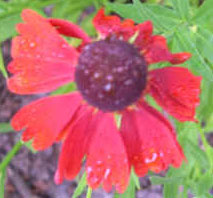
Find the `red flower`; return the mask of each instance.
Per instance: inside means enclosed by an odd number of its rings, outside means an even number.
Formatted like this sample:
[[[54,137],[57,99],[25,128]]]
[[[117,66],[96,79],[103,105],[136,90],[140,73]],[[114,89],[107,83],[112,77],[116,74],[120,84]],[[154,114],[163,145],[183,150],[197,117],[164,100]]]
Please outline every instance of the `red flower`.
[[[95,188],[102,184],[104,189],[108,191],[114,185],[119,193],[124,192],[128,184],[131,166],[139,176],[144,176],[150,170],[157,173],[166,169],[170,166],[179,167],[184,159],[184,155],[181,148],[176,139],[173,127],[160,113],[145,102],[145,95],[150,94],[163,109],[180,121],[195,121],[195,109],[199,102],[200,87],[201,77],[194,76],[188,69],[181,67],[167,67],[159,69],[150,70],[147,66],[152,63],[166,61],[172,64],[181,64],[192,56],[187,52],[172,54],[167,47],[166,39],[161,36],[152,34],[152,23],[148,21],[136,26],[132,20],[128,19],[121,22],[118,16],[105,16],[103,8],[100,10],[94,19],[94,25],[102,40],[93,42],[79,27],[69,22],[58,19],[45,19],[33,11],[27,9],[22,12],[22,17],[25,23],[17,24],[17,31],[21,34],[13,39],[12,48],[12,61],[7,68],[14,75],[8,79],[8,86],[11,91],[20,94],[32,94],[49,92],[65,84],[76,80],[78,91],[63,95],[44,97],[22,108],[12,119],[12,125],[15,130],[24,130],[22,137],[23,141],[33,140],[33,147],[37,150],[48,149],[54,142],[63,141],[62,149],[55,178],[56,183],[60,183],[65,179],[73,179],[80,171],[84,156],[86,156],[86,164],[87,180],[90,187]],[[77,48],[71,47],[60,34],[81,39],[83,43]],[[114,116],[115,113],[121,116],[121,122],[119,127]],[[136,36],[134,44],[127,43],[132,36]]]

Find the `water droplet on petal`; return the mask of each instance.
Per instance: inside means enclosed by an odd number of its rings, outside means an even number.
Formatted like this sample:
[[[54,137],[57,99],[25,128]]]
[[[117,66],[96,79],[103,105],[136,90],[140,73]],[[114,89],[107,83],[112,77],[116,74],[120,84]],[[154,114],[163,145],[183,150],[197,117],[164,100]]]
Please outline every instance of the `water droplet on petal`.
[[[148,163],[146,164],[154,162],[157,158],[158,154],[157,156],[157,153],[152,153],[152,158],[151,159],[149,158],[145,158],[145,163]]]
[[[112,85],[113,84],[109,83],[105,85],[104,88],[105,91],[108,92],[112,89]]]
[[[28,45],[32,48],[36,46],[37,45],[33,42],[32,42]]]
[[[107,168],[104,174],[104,179],[108,179],[107,178],[109,175],[111,171],[112,170],[108,168],[108,170]]]

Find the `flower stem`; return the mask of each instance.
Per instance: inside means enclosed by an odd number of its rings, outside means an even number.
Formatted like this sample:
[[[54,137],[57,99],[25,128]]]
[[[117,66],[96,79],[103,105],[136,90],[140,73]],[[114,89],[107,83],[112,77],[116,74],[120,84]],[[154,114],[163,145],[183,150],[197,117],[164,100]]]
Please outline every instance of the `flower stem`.
[[[6,168],[12,159],[20,149],[22,147],[23,143],[20,141],[18,141],[14,146],[8,153],[5,157],[0,164],[0,171],[3,171],[5,168],[6,170]]]
[[[4,198],[4,194],[5,190],[4,189],[5,181],[6,173],[6,169],[2,169],[4,170],[0,171],[0,190],[1,188],[0,193],[0,198]]]

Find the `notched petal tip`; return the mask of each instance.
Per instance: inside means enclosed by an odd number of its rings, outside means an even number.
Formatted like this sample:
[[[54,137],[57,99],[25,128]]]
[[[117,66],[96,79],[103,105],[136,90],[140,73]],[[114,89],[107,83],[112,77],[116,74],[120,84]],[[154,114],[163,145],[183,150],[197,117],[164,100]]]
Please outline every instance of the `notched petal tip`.
[[[37,150],[43,150],[51,146],[55,142],[58,135],[72,118],[75,114],[76,109],[78,108],[82,100],[80,95],[71,93],[73,94],[69,94],[61,96],[56,96],[48,97],[35,101],[30,104],[25,106],[16,113],[12,119],[11,124],[15,130],[24,130],[23,135],[23,141],[33,140],[33,147]]]
[[[14,74],[11,78],[10,88],[15,90],[16,93],[25,94],[43,93],[51,91],[66,83],[73,81],[74,71],[75,66],[77,62],[79,54],[76,49],[71,47],[58,33],[54,27],[44,18],[35,12],[28,9],[23,11],[23,18],[25,23],[18,24],[17,29],[20,35],[16,37],[12,40],[12,48],[11,52],[13,60],[11,62],[8,67],[9,71]]]
[[[150,87],[150,94],[153,96],[160,106],[177,119],[182,122],[187,121],[196,121],[195,117],[196,109],[200,102],[201,82],[202,78],[199,76],[194,76],[187,68],[179,67],[165,67],[167,68],[156,69],[150,72],[150,79],[149,83]]]
[[[89,150],[87,156],[86,171],[87,169],[87,180],[89,185],[93,188],[97,188],[101,183],[106,191],[110,191],[113,185],[116,189],[116,190],[121,193],[125,191],[127,187],[129,181],[130,169],[127,156],[126,151],[124,146],[119,132],[115,124],[115,121],[112,114],[106,113],[102,113],[98,112],[96,116],[94,123],[96,126],[95,132],[91,140]]]
[[[173,127],[171,125],[161,114],[147,104],[143,102],[141,102],[137,110],[129,111],[124,111],[121,126],[121,134],[127,149],[128,155],[132,166],[133,164],[136,174],[139,176],[143,176],[147,174],[149,170],[150,170],[156,173],[167,169],[171,165],[175,167],[179,167],[184,159],[185,158],[182,150],[176,139]],[[143,125],[140,124],[143,123]]]

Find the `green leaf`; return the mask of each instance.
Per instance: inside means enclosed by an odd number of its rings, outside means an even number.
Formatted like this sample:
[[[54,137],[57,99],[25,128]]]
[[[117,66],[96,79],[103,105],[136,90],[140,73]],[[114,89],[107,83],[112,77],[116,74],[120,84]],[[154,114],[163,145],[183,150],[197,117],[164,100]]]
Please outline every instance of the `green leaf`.
[[[209,162],[207,156],[205,152],[199,148],[199,146],[193,143],[189,138],[185,138],[183,144],[184,144],[184,148],[185,154],[187,158],[189,161],[189,163],[194,161],[195,160],[198,164],[199,162],[200,166],[205,167],[207,170],[209,167]]]
[[[178,31],[176,32],[175,33],[175,38],[177,39],[179,46],[182,51],[187,51],[191,52],[193,56],[192,57],[188,62],[191,69],[192,70],[199,75],[201,75],[208,80],[213,81],[213,70],[212,70],[210,65],[206,63],[200,52],[197,47],[196,44],[195,40],[194,33],[190,31],[187,27],[180,27]]]
[[[11,127],[10,123],[0,123],[0,133],[2,133],[13,132],[13,128]]]
[[[197,196],[202,196],[204,194],[209,192],[213,186],[213,177],[210,171],[205,174],[200,176],[195,186],[194,191]]]
[[[200,45],[199,46],[200,51],[203,56],[209,60],[209,62],[213,63],[213,55],[212,57],[213,51],[213,33],[207,29],[202,26],[198,26],[198,28],[196,32],[195,33],[197,37],[197,39]]]
[[[6,169],[4,169],[0,171],[0,190],[1,188],[0,193],[0,198],[4,198],[5,186],[6,171]]]
[[[86,173],[85,171],[81,178],[79,182],[78,181],[78,185],[74,192],[73,196],[72,197],[72,198],[76,198],[80,196],[83,192],[87,185],[86,178]]]
[[[151,176],[150,179],[153,185],[169,184],[178,184],[184,181],[184,177],[173,177],[175,176],[171,177],[165,177],[155,176]]]
[[[212,0],[205,0],[201,7],[198,9],[197,9],[195,14],[192,19],[194,21],[204,21],[207,17],[211,17],[213,12],[213,4]]]
[[[0,42],[1,42],[15,35],[16,35],[15,25],[20,22],[21,22],[20,12],[14,12],[16,13],[11,12],[10,14],[8,11],[8,13],[1,15],[0,16]]]
[[[135,198],[136,194],[136,185],[138,185],[136,181],[135,183],[135,179],[134,177],[136,176],[132,170],[130,179],[129,184],[126,190],[123,194],[115,193],[114,198]],[[140,183],[139,186],[140,188]],[[138,186],[137,187],[138,189]]]
[[[136,172],[132,171],[132,179],[134,180],[136,188],[139,190],[141,189],[140,186],[140,182],[138,176],[134,173]]]
[[[5,78],[9,77],[8,76],[7,72],[4,66],[3,58],[1,48],[0,49],[0,70]]]
[[[189,4],[189,0],[171,0],[174,8],[178,14],[182,19],[187,20],[189,19],[190,8]]]
[[[86,198],[92,198],[92,188],[88,187],[87,194],[86,193]]]
[[[163,192],[164,198],[178,198],[179,189],[179,185],[181,185],[177,182],[178,183],[168,183],[164,184]],[[170,168],[168,172],[167,171],[167,176],[168,178],[172,178],[172,177],[176,176],[177,172],[177,170],[173,168]]]
[[[172,183],[174,184],[165,184],[163,190],[163,192],[164,198],[178,198],[179,186],[179,184]]]
[[[120,15],[125,18],[129,18],[133,19],[136,23],[141,23],[147,20],[151,20],[154,24],[155,29],[158,31],[166,31],[170,30],[176,26],[177,26],[177,24],[181,22],[180,20],[174,11],[163,6],[155,4],[142,3],[138,0],[135,0],[133,6],[132,4],[128,4],[122,5],[124,4],[109,3],[107,4],[107,8],[114,11]]]
[[[200,106],[198,110],[198,116],[200,121],[205,122],[205,126],[205,130],[208,130],[208,129],[206,129],[207,126],[210,127],[209,130],[212,130],[211,129],[211,124],[213,130],[213,110],[212,112],[213,106],[213,82],[208,81],[204,80],[203,80],[201,89],[202,91],[201,98],[201,102]]]
[[[55,95],[68,93],[73,91],[76,90],[76,84],[74,83],[70,83],[68,84],[67,84],[59,88],[51,93],[51,95]]]

